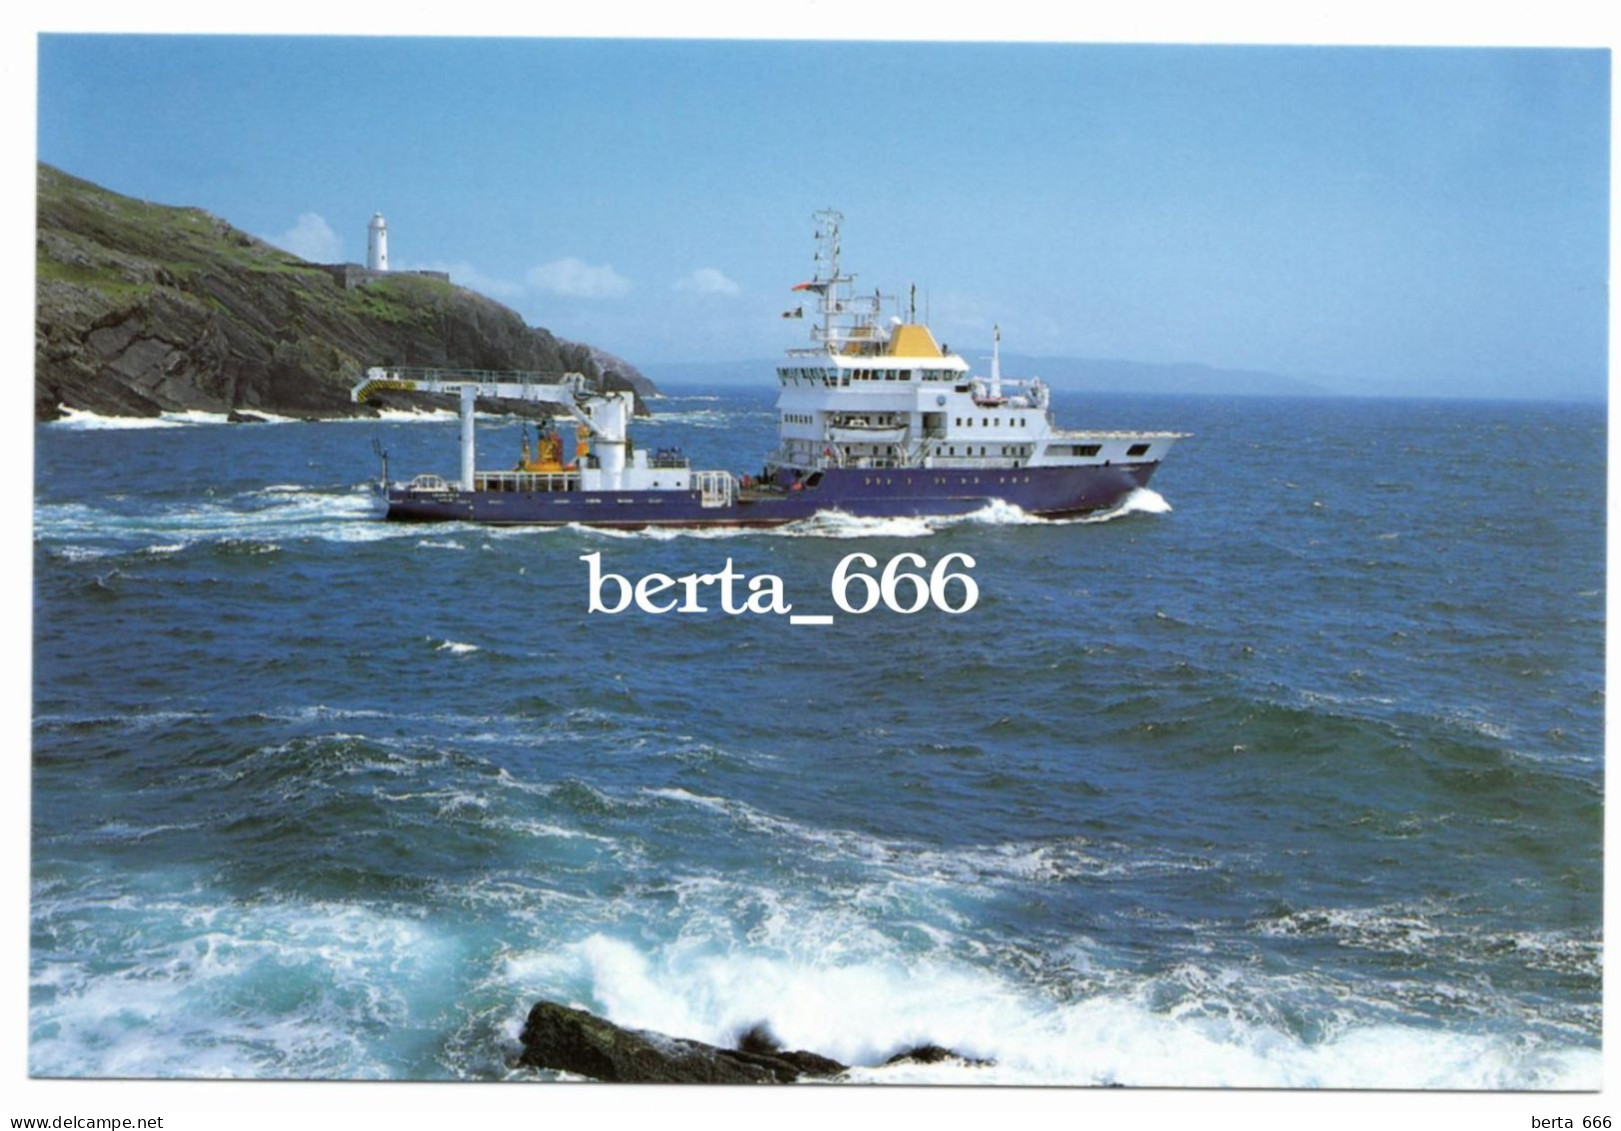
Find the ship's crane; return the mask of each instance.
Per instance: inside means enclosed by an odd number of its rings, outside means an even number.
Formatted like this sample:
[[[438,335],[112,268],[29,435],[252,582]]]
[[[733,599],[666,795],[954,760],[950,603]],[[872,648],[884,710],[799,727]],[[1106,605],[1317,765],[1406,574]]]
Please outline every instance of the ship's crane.
[[[590,379],[577,372],[524,372],[392,367],[370,367],[365,377],[351,388],[351,399],[362,404],[375,392],[398,391],[460,396],[461,489],[473,491],[476,466],[474,407],[478,397],[556,404],[588,429],[598,447],[598,461],[611,481],[623,472],[628,425],[633,394],[627,391],[597,390]]]

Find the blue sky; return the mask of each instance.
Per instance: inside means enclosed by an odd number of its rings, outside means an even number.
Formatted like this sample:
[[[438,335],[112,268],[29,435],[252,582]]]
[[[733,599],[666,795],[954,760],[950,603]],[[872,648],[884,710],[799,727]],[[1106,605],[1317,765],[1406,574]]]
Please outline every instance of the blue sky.
[[[247,230],[317,259],[363,260],[370,213],[386,214],[395,266],[442,268],[565,337],[586,340],[641,363],[767,358],[799,340],[803,325],[778,318],[811,268],[811,211],[831,205],[845,212],[845,265],[887,294],[917,283],[939,335],[959,349],[982,350],[996,321],[1015,352],[1192,363],[1344,378],[1371,392],[1599,396],[1606,388],[1609,58],[1602,50],[1227,47],[563,40],[43,36],[39,56],[39,157],[72,173],[147,200],[201,206]]]

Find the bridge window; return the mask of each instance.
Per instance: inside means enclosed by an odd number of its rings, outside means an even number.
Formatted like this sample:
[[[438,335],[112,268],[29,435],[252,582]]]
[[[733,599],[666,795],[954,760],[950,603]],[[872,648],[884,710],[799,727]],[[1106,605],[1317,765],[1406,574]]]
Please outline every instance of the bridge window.
[[[1149,451],[1150,445],[1146,443],[1139,443],[1131,446],[1127,452],[1128,457],[1139,457],[1145,454]]]

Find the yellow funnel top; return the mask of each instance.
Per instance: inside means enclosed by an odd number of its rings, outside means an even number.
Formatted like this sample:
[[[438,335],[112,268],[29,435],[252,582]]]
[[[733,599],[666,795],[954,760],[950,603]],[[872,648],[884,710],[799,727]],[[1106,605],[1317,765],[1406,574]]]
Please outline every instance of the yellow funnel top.
[[[895,327],[891,334],[886,351],[889,356],[922,357],[932,357],[936,358],[944,356],[927,326],[920,324],[903,324]]]

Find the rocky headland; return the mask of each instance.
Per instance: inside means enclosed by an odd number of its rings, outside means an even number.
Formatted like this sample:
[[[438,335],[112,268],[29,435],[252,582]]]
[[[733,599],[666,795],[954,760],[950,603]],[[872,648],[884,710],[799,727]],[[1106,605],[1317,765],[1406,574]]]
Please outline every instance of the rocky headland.
[[[592,346],[562,340],[481,294],[428,275],[392,273],[353,284],[342,270],[303,261],[199,209],[166,206],[128,198],[40,163],[37,184],[35,420],[55,420],[66,408],[116,416],[152,416],[177,410],[235,414],[246,421],[261,413],[308,418],[375,415],[378,408],[427,403],[396,392],[363,404],[351,403],[350,390],[370,365],[581,373],[646,397],[657,390],[625,361]]]

